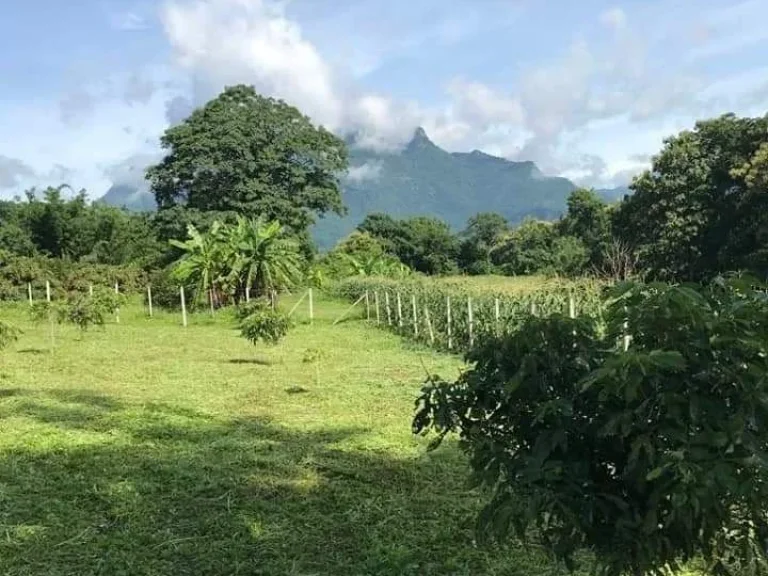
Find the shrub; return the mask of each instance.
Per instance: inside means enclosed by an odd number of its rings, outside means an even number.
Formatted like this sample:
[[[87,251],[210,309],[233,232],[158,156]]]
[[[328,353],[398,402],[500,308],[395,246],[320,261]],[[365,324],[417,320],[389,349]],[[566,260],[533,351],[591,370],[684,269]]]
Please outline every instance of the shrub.
[[[275,345],[286,335],[292,324],[287,315],[277,310],[273,310],[267,300],[257,299],[238,307],[237,317],[241,335],[255,345],[260,340],[271,345]]]
[[[712,572],[758,573],[767,570],[765,542],[768,537],[768,463],[764,447],[768,446],[768,303],[763,295],[722,282],[710,287],[626,285],[618,289],[606,313],[606,325],[586,316],[575,319],[560,316],[527,318],[518,331],[498,338],[488,337],[467,356],[473,367],[453,383],[432,378],[424,388],[414,422],[415,432],[436,431],[435,447],[450,431],[459,433],[476,481],[492,488],[493,495],[479,518],[480,535],[502,539],[512,530],[521,539],[533,528],[551,552],[571,565],[574,553],[582,547],[593,550],[602,575],[660,575],[699,555],[709,562]],[[625,321],[633,338],[627,352],[622,344]]]

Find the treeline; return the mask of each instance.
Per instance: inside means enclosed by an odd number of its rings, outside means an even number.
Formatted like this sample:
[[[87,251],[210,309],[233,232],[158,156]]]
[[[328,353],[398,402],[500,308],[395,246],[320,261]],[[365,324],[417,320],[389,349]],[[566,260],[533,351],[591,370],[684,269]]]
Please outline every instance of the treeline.
[[[666,140],[650,169],[633,180],[630,195],[610,206],[592,191],[580,189],[571,194],[563,217],[554,223],[529,219],[513,226],[498,214],[482,211],[469,220],[464,230],[456,233],[443,221],[428,215],[402,219],[372,213],[328,254],[317,255],[308,232],[317,219],[331,213],[344,214],[340,180],[348,166],[345,142],[321,127],[284,102],[261,96],[250,86],[234,86],[226,89],[180,124],[168,129],[160,140],[167,154],[160,163],[147,169],[147,177],[160,209],[155,214],[137,214],[87,201],[83,191],[67,199],[61,187],[0,203],[0,285],[4,292],[54,272],[61,283],[78,283],[62,277],[67,265],[80,283],[86,275],[113,278],[137,270],[159,282],[170,281],[170,268],[184,253],[169,241],[187,239],[190,224],[205,235],[214,223],[235,224],[239,216],[264,223],[279,222],[282,237],[299,246],[302,270],[311,282],[354,275],[403,276],[415,272],[433,275],[456,273],[521,275],[540,274],[674,280],[703,280],[728,271],[745,271],[765,278],[768,265],[768,117],[744,118],[728,115],[697,123],[695,127]]]
[[[435,217],[422,216],[398,220],[386,214],[374,214],[367,216],[354,233],[340,242],[322,261],[333,276],[402,274],[402,268],[430,275],[461,273],[475,275],[491,274],[514,275],[544,274],[566,276],[597,275],[623,278],[634,273],[633,260],[627,248],[612,234],[612,217],[616,207],[607,204],[592,190],[578,189],[569,197],[567,213],[559,222],[552,222],[529,219],[514,227],[500,214],[491,212],[480,213],[469,219],[466,228],[458,234],[453,233],[447,223]]]

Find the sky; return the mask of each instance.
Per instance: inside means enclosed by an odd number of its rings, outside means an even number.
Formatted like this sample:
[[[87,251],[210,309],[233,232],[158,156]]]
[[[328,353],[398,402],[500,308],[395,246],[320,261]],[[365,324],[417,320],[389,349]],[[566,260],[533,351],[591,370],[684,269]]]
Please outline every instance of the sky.
[[[450,151],[479,150],[513,160],[534,160],[546,174],[567,176],[584,185],[602,187],[626,184],[632,176],[645,168],[666,137],[693,126],[696,120],[728,112],[756,116],[768,112],[768,0],[580,0],[122,0],[0,0],[0,197],[11,198],[28,188],[67,183],[97,199],[113,184],[142,184],[144,168],[161,157],[159,135],[230,84],[252,84],[262,93],[284,99],[319,123],[341,135],[356,132],[365,147],[397,152],[421,125],[436,144]],[[356,174],[377,174],[355,166]]]

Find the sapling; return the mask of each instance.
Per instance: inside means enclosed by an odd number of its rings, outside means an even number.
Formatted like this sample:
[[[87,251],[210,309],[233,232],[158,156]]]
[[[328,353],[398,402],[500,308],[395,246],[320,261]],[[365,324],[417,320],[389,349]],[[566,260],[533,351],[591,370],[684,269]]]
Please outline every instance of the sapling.
[[[275,345],[286,335],[292,324],[287,315],[277,310],[273,310],[268,300],[258,299],[242,305],[237,310],[238,327],[242,336],[255,345],[260,341],[270,345]]]

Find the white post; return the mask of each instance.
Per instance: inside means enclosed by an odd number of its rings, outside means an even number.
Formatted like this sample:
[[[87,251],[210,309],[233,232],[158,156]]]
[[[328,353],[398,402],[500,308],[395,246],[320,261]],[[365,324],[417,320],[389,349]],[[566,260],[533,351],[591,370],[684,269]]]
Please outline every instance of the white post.
[[[396,294],[397,298],[397,306],[398,324],[398,328],[402,328],[403,324],[402,311],[401,299],[401,295],[399,291],[398,290]]]
[[[430,339],[430,344],[434,346],[434,334],[429,314],[429,309],[426,304],[424,307],[424,315],[428,330]]]
[[[309,309],[310,323],[312,326],[314,319],[314,310],[313,293],[313,289],[309,288],[308,295]]]
[[[180,288],[180,293],[182,313],[182,318],[183,326],[187,328],[187,312],[186,307],[184,287],[182,285]]]
[[[92,297],[93,295],[93,284],[89,284],[89,296]]]
[[[367,289],[365,293],[366,316],[367,321],[370,321],[371,317],[371,313],[370,304],[369,293]]]
[[[116,323],[120,323],[120,310],[118,306],[115,311],[116,315]],[[119,285],[117,281],[115,284],[115,294],[119,296]]]
[[[451,314],[451,303],[450,296],[446,296],[447,316],[447,330],[448,348],[452,350],[452,337]]]
[[[469,343],[472,347],[474,343],[474,334],[473,315],[472,302],[471,297],[467,297],[468,315],[468,321]]]
[[[391,314],[390,305],[389,292],[385,290],[385,303],[387,315],[387,322],[390,327],[392,323],[391,320]]]
[[[246,303],[250,302],[250,286],[246,285],[245,290],[245,297]]]
[[[28,283],[28,297],[30,306],[34,305],[33,304],[32,288],[31,283]]]
[[[412,294],[412,302],[413,322],[414,336],[418,338],[418,324],[417,309],[416,298],[415,294]]]
[[[532,316],[535,316],[536,314],[536,304],[533,302],[531,302],[530,311]]]
[[[147,284],[147,288],[148,306],[149,316],[152,317],[153,315],[153,306],[152,297],[151,286]]]
[[[51,301],[51,291],[50,282],[48,281],[46,281],[46,298],[48,303],[52,302]]]
[[[375,291],[374,294],[375,309],[376,321],[377,325],[380,324],[380,304],[379,295],[378,291]]]
[[[213,289],[209,289],[209,296],[210,314],[213,318],[214,314],[214,300]]]
[[[497,334],[499,333],[500,317],[500,302],[498,297],[496,297],[495,300],[495,325]]]
[[[572,320],[576,317],[575,306],[575,301],[573,295],[569,295],[569,316]]]

